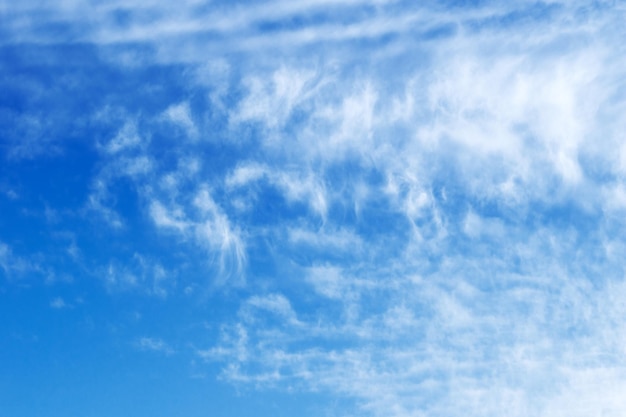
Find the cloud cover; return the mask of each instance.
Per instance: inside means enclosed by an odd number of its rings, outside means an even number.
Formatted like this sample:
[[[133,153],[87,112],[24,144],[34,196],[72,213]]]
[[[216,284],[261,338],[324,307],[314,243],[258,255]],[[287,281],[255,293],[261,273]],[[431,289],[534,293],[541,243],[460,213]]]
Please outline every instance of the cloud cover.
[[[96,276],[107,290],[141,288],[139,294],[219,304],[224,314],[212,318],[217,330],[208,342],[201,331],[178,337],[189,359],[220,365],[219,377],[236,385],[292,392],[324,392],[356,401],[353,407],[325,411],[339,415],[408,416],[498,416],[621,415],[624,411],[624,291],[625,125],[624,6],[620,1],[476,2],[331,1],[235,3],[187,1],[174,7],[164,3],[29,2],[3,7],[4,97],[0,117],[5,167],[0,190],[24,189],[1,203],[19,218],[28,207],[56,242],[67,238],[53,232],[71,229],[83,257],[79,264],[43,247],[33,251],[38,268],[28,268],[27,242],[5,225],[0,261],[6,277],[73,268],[83,277]],[[88,163],[61,170],[74,198],[50,194],[9,171],[29,172],[28,161],[73,161],[77,155]],[[143,331],[131,338],[140,349],[175,353],[168,343]],[[37,215],[42,199],[62,214],[56,223]],[[164,300],[163,312],[182,307]]]

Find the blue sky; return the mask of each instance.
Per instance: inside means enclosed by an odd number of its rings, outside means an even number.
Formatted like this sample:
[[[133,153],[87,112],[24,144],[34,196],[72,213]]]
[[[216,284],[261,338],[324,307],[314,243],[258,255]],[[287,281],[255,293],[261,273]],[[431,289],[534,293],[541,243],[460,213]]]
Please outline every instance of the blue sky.
[[[482,1],[323,0],[263,1],[26,1],[0,4],[0,416],[254,416],[491,417],[623,416],[626,412],[626,219],[626,124],[625,3],[620,1]]]

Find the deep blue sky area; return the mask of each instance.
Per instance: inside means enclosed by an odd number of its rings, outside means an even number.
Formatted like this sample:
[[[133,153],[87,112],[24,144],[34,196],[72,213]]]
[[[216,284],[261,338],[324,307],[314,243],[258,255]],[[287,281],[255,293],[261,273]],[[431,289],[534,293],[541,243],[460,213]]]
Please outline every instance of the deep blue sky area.
[[[613,1],[429,1],[418,4],[403,0],[211,2],[200,0],[129,2],[70,1],[2,3],[0,15],[0,416],[271,417],[498,417],[621,416],[626,414],[625,279],[626,239],[626,86],[624,4]]]

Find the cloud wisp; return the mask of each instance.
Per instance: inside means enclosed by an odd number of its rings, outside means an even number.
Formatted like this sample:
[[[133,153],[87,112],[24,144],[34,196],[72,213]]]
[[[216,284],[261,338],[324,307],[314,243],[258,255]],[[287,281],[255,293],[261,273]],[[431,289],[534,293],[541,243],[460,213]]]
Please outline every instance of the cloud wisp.
[[[6,22],[0,47],[12,60],[0,69],[7,94],[0,109],[1,155],[10,168],[1,168],[0,205],[22,229],[0,223],[0,271],[14,283],[23,271],[70,269],[78,285],[94,292],[83,277],[97,275],[105,290],[99,297],[127,297],[149,311],[157,301],[177,321],[135,323],[134,350],[174,355],[218,371],[215,378],[240,387],[300,394],[313,392],[356,402],[335,414],[383,416],[553,416],[621,415],[626,412],[623,314],[626,186],[626,68],[623,57],[625,6],[612,1],[480,2],[330,1],[235,3],[187,0],[173,6],[160,1],[98,4],[88,1],[3,6]],[[167,341],[145,336],[160,327],[200,330],[180,332]],[[45,308],[63,309],[72,296],[60,292]],[[61,240],[73,250],[64,255],[48,249]],[[210,326],[198,326],[197,315],[210,314]],[[25,261],[31,244],[38,265]],[[36,184],[49,176],[50,190]]]

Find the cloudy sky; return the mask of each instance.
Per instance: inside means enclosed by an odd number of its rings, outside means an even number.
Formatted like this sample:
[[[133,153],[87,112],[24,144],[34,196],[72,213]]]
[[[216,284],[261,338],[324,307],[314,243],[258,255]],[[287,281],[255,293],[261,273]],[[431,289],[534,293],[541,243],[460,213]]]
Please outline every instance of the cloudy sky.
[[[492,417],[622,416],[626,414],[626,27],[626,4],[621,0],[478,1],[328,0],[273,1],[135,0],[2,0],[0,10],[0,414],[9,416],[268,417]]]

